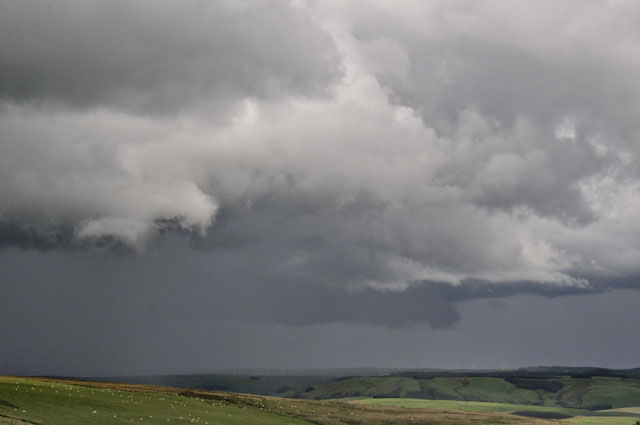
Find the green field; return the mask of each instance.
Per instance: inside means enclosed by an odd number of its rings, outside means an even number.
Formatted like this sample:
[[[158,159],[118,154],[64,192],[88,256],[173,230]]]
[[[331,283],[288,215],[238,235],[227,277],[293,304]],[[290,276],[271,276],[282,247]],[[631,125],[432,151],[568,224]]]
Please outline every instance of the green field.
[[[361,404],[415,408],[423,408],[488,412],[493,412],[508,413],[518,411],[538,411],[563,413],[572,416],[594,414],[603,414],[599,412],[593,412],[582,410],[558,407],[535,406],[529,405],[504,403],[474,402],[447,400],[400,399],[394,398],[375,398],[373,399],[361,399],[352,401],[355,403]]]
[[[377,398],[373,399],[361,399],[352,401],[352,403],[359,404],[413,408],[420,408],[471,411],[476,412],[510,413],[519,412],[537,412],[561,414],[572,417],[562,420],[574,423],[586,425],[596,424],[609,425],[634,425],[640,418],[640,414],[635,413],[635,408],[631,411],[594,411],[548,406],[537,406],[518,404],[474,402],[443,400],[404,399],[390,398],[386,399]]]
[[[627,417],[614,416],[608,417],[576,417],[565,420],[573,424],[588,425],[635,425],[636,421]]]
[[[440,378],[425,380],[397,377],[364,377],[342,380],[320,385],[313,390],[306,393],[303,397],[320,399],[354,397],[391,397],[410,398],[418,395],[422,398],[461,400],[472,400],[492,402],[502,402],[524,404],[541,403],[540,394],[534,391],[517,388],[502,379],[481,377],[473,378]]]
[[[23,419],[37,423],[72,425],[83,423],[116,424],[145,423],[202,424],[245,424],[282,425],[295,423],[302,425],[310,423],[302,420],[295,420],[258,409],[251,409],[222,402],[214,403],[205,400],[149,391],[128,391],[118,388],[96,387],[51,381],[42,381],[31,379],[2,377],[0,381],[0,414],[6,417]]]

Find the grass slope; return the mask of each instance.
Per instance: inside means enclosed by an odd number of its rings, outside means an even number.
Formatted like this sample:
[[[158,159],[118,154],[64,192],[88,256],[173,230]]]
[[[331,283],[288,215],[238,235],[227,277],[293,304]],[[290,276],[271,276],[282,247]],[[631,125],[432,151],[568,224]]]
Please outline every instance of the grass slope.
[[[311,423],[255,409],[249,409],[231,404],[181,396],[152,391],[142,386],[140,391],[133,391],[109,386],[95,387],[82,384],[19,378],[0,378],[0,414],[12,418],[24,419],[30,422],[60,425],[73,425],[85,423],[114,424],[141,424],[160,423],[183,424],[239,424],[284,425],[294,423],[304,425]]]
[[[318,385],[311,391],[304,393],[301,397],[319,399],[358,397],[383,398],[413,398],[433,400],[450,400],[488,402],[563,407],[567,408],[597,410],[640,406],[640,379],[609,377],[581,377],[559,376],[541,379],[485,377],[440,377],[424,379],[409,377],[372,377],[345,379]]]
[[[565,420],[568,422],[581,425],[635,425],[637,421],[632,420],[628,417],[621,417],[619,416],[605,417],[583,416],[579,416]]]
[[[39,378],[0,377],[0,424],[46,424],[50,425],[105,424],[213,424],[221,425],[260,424],[281,424],[374,425],[391,424],[395,425],[424,424],[458,425],[467,424],[557,424],[561,422],[519,417],[501,413],[435,409],[420,409],[335,402],[286,399],[253,395],[190,390],[167,387],[47,379]]]
[[[608,405],[612,408],[619,408],[636,406],[640,406],[640,381],[617,378],[607,378],[595,377],[591,379],[592,382],[587,391],[582,398],[584,406]]]
[[[476,401],[527,404],[542,404],[541,394],[533,390],[518,388],[502,379],[498,378],[473,377],[421,379],[394,377],[370,377],[368,378],[357,378],[342,380],[320,385],[303,396],[307,398],[323,399],[332,398],[355,397],[376,397],[387,398],[392,397]]]
[[[316,388],[304,394],[304,398],[324,399],[350,397],[374,397],[380,395],[386,395],[390,397],[408,397],[413,393],[421,389],[418,381],[410,378],[386,377],[363,377],[361,378],[354,378],[336,381],[320,385]]]

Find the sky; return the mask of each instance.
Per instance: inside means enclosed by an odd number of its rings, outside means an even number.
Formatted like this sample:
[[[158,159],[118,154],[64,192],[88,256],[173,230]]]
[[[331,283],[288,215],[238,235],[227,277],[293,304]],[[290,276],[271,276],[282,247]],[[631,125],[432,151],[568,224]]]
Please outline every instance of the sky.
[[[101,375],[203,372],[232,368],[333,368],[337,367],[494,368],[546,365],[586,365],[619,368],[640,367],[640,119],[640,4],[630,0],[513,0],[346,1],[59,0],[0,1],[0,374]]]

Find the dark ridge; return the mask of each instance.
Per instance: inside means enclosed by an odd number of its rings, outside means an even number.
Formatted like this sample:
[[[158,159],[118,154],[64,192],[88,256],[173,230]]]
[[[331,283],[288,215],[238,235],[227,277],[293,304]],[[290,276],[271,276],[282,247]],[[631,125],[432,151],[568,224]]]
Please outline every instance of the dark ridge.
[[[602,405],[598,405],[586,406],[585,409],[594,411],[603,410],[608,410],[613,408],[613,406],[609,404],[600,404]]]
[[[277,388],[276,393],[279,394],[286,393],[284,392],[295,390],[295,388],[291,386],[285,385],[284,385]]]
[[[555,412],[530,411],[518,411],[511,413],[514,415],[528,417],[543,419],[565,419],[572,418],[573,416]]]
[[[556,381],[552,381],[541,379],[526,379],[514,377],[507,377],[503,379],[518,388],[532,390],[541,390],[553,393],[558,393],[563,387],[563,383]]]
[[[483,377],[533,379],[548,379],[560,376],[570,376],[574,378],[587,379],[594,377],[630,378],[635,379],[640,378],[640,368],[628,369],[611,369],[592,367],[540,367],[534,367],[505,370],[406,370],[389,373],[389,376],[403,377],[419,379],[425,379],[455,377]]]
[[[5,400],[1,399],[0,400],[0,406],[3,406],[15,409],[19,409],[21,408]]]
[[[347,375],[348,376],[339,377],[335,379],[335,382],[343,381],[351,379],[353,379],[357,378],[357,376]]]

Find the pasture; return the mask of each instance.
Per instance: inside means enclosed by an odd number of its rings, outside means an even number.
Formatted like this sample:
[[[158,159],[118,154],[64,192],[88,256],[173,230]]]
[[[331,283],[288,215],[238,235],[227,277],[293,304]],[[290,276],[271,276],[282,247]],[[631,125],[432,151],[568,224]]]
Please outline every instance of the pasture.
[[[616,409],[609,411],[593,411],[581,409],[575,409],[552,406],[542,406],[502,403],[494,403],[450,400],[434,400],[389,398],[385,399],[374,398],[372,399],[360,399],[351,401],[350,403],[383,406],[392,406],[396,407],[453,410],[476,412],[506,413],[524,415],[531,417],[565,418],[558,422],[567,422],[584,425],[634,425],[640,418],[639,408],[622,409]]]

